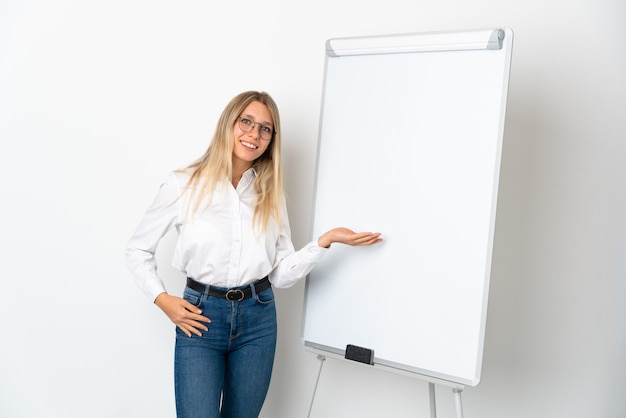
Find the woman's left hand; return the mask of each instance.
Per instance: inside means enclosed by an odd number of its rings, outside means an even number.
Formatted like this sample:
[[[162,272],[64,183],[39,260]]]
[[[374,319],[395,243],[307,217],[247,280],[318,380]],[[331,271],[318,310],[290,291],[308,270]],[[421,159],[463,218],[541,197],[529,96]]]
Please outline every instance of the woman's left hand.
[[[356,232],[344,227],[337,227],[328,231],[319,237],[318,244],[321,247],[328,248],[333,243],[341,243],[353,246],[366,246],[378,243],[382,241],[381,234],[379,233],[365,232]]]

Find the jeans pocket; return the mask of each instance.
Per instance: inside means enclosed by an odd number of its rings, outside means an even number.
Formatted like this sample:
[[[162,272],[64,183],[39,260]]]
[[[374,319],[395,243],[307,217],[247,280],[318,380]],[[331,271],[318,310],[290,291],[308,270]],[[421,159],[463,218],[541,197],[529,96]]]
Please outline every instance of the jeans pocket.
[[[270,286],[269,288],[261,292],[256,294],[256,299],[258,303],[266,305],[270,304],[274,302],[274,295],[273,290]]]
[[[199,292],[196,291],[188,288],[185,288],[183,295],[183,299],[188,302],[197,307],[201,304],[201,296],[199,296]]]

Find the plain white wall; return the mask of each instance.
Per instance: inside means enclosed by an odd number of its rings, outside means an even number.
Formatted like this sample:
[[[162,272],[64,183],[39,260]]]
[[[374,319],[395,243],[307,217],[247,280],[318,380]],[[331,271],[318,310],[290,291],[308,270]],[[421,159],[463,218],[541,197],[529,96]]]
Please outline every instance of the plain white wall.
[[[167,171],[187,164],[205,150],[219,112],[234,94],[247,89],[267,90],[277,99],[283,117],[285,169],[294,242],[298,248],[309,240],[325,40],[334,37],[510,26],[515,34],[482,384],[463,393],[465,417],[623,417],[626,413],[623,388],[626,383],[626,123],[626,58],[621,44],[626,37],[626,4],[621,0],[410,1],[321,0],[304,4],[282,0],[225,2],[193,1],[48,1],[4,0],[0,4],[0,164],[2,205],[0,319],[0,416],[10,418],[55,417],[174,417],[172,372],[173,336],[170,322],[136,288],[125,268],[121,250]],[[311,417],[428,417],[428,386],[422,381],[330,359],[324,365]],[[303,283],[278,292],[279,342],[275,372],[263,418],[289,418],[303,416],[317,360],[300,345],[300,329]],[[181,275],[168,267],[174,236],[167,236],[159,251],[160,269],[173,293],[182,290]],[[438,387],[439,416],[454,416],[452,392]],[[399,139],[387,137],[380,147],[396,147]]]

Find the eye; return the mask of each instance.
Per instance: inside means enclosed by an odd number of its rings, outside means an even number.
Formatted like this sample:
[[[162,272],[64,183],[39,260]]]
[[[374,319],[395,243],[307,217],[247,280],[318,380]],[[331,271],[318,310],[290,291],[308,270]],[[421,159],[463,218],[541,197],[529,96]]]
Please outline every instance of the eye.
[[[253,123],[250,119],[245,117],[241,117],[240,120],[241,123],[245,125],[252,125]]]
[[[262,125],[262,128],[261,128],[263,131],[264,132],[271,135],[273,131],[272,127],[270,126],[268,126]]]

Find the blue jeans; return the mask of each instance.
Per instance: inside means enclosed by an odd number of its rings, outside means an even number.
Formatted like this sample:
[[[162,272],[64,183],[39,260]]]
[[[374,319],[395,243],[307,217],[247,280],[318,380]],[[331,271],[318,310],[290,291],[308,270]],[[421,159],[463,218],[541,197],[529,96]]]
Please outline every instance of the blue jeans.
[[[238,302],[233,302],[223,298],[209,296],[186,287],[183,298],[201,309],[204,315],[210,318],[212,322],[207,325],[209,330],[200,337],[193,335],[189,337],[177,328],[176,333],[175,360],[175,389],[177,418],[258,418],[269,387],[275,352],[277,332],[276,312],[273,291],[271,287],[257,294],[253,288],[251,297]]]

